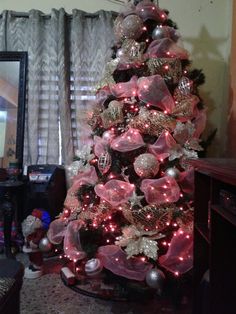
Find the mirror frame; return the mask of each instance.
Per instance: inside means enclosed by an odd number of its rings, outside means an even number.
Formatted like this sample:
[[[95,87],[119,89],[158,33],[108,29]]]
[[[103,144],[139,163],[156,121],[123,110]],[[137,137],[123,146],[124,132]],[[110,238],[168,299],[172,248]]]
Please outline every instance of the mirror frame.
[[[26,88],[26,80],[27,62],[28,54],[27,52],[7,51],[0,51],[0,62],[3,61],[11,62],[18,61],[20,62],[19,71],[19,79],[18,102],[17,119],[16,134],[16,138],[15,157],[18,162],[18,166],[21,170],[23,162],[24,139],[25,116],[25,110]]]

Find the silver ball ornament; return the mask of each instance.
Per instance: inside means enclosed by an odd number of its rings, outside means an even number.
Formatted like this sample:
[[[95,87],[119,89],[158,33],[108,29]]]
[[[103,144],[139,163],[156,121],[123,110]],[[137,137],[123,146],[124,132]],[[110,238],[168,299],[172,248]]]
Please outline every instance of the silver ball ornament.
[[[123,48],[119,48],[116,53],[116,57],[119,58],[123,57],[124,53],[122,49]]]
[[[182,77],[179,82],[178,87],[178,88],[183,95],[189,95],[191,93],[192,89],[193,82],[187,77]]]
[[[151,288],[157,289],[156,290],[157,294],[160,295],[162,294],[162,292],[165,280],[165,276],[163,272],[160,269],[154,268],[150,270],[146,273],[146,278],[145,278],[147,285]]]
[[[114,132],[110,130],[108,130],[104,132],[102,136],[103,139],[110,142],[115,136]]]
[[[89,260],[88,260],[85,265],[85,270],[86,274],[92,276],[97,274],[101,272],[103,268],[103,267],[100,260],[97,258],[93,258]]]
[[[152,35],[152,39],[155,40],[161,39],[165,37],[165,30],[162,28],[164,27],[156,26],[157,27],[153,30]]]
[[[158,173],[159,169],[159,163],[155,156],[153,154],[147,153],[145,153],[140,155],[135,159],[134,164],[134,169],[137,175],[143,178],[148,178],[153,177]]]
[[[177,180],[179,179],[180,172],[177,168],[173,167],[169,167],[171,168],[167,168],[165,172],[165,175],[168,176],[169,176]]]
[[[52,244],[47,237],[45,237],[41,239],[39,243],[39,248],[41,251],[47,253],[45,252],[50,252],[52,249],[53,244],[52,246]]]

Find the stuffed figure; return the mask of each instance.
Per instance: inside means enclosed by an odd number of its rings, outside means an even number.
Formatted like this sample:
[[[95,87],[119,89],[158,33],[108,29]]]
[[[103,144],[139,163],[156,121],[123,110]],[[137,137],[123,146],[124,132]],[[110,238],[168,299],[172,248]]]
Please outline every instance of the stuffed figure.
[[[24,237],[25,243],[23,247],[23,252],[28,254],[29,258],[30,264],[29,266],[25,268],[25,272],[24,277],[30,279],[34,279],[40,277],[43,273],[43,252],[45,252],[45,240],[47,240],[46,235],[50,222],[50,217],[46,210],[40,209],[34,209],[30,215],[26,217],[26,218],[22,223],[22,232]],[[48,242],[47,249],[51,248]]]

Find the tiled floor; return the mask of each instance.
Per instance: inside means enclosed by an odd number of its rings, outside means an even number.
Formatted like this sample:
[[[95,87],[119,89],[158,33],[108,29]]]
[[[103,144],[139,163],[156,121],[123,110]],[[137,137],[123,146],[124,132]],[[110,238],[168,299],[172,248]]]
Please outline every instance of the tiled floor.
[[[60,260],[56,257],[45,260],[45,275],[40,278],[32,280],[24,279],[23,286],[21,292],[21,314],[101,314],[181,314],[191,314],[190,304],[181,305],[181,309],[175,310],[170,303],[160,299],[158,296],[153,298],[151,301],[140,300],[140,302],[127,302],[107,301],[85,296],[72,290],[63,284],[59,274],[62,264]],[[27,255],[20,253],[15,257],[26,265],[28,264]]]

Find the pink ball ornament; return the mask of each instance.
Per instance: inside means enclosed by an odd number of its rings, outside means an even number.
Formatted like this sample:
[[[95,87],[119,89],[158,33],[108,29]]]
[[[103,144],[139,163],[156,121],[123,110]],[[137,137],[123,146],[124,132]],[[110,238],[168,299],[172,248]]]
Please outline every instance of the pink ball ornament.
[[[140,37],[143,32],[143,22],[141,18],[137,15],[135,14],[131,14],[124,18],[124,19],[121,25],[122,33],[123,37],[125,38],[136,39]]]
[[[134,169],[137,175],[143,178],[149,178],[153,177],[158,173],[159,169],[159,163],[155,156],[153,154],[147,153],[143,153],[145,154],[142,154],[135,159],[134,165]]]

